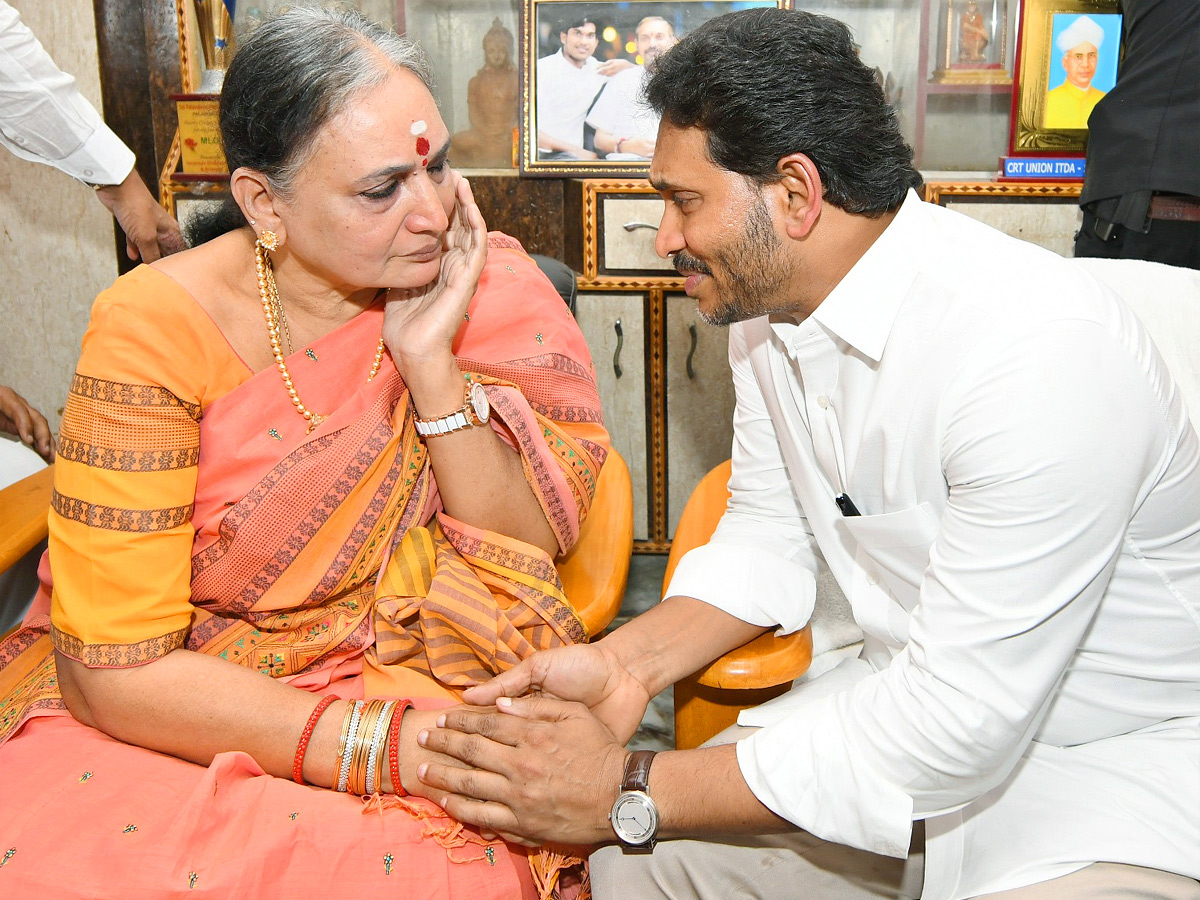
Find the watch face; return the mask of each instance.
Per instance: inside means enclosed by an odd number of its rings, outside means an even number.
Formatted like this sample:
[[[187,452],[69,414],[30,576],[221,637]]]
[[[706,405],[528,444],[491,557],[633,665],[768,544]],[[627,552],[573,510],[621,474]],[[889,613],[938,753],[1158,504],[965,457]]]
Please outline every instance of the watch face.
[[[636,845],[644,844],[652,840],[657,831],[657,810],[649,796],[640,792],[624,792],[617,800],[612,809],[611,817],[614,830],[619,838],[626,843]]]
[[[470,401],[473,412],[476,418],[481,422],[486,422],[490,414],[490,405],[485,391],[482,384],[476,383],[472,385],[470,393]]]

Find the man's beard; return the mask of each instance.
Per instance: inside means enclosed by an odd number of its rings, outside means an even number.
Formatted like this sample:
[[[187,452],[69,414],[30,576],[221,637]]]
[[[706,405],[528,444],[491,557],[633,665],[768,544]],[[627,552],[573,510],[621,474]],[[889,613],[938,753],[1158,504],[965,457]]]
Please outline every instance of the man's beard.
[[[761,196],[746,217],[742,232],[735,246],[713,252],[712,259],[722,274],[721,283],[717,284],[711,266],[682,250],[675,254],[673,261],[677,271],[703,274],[715,280],[713,287],[722,292],[711,312],[698,311],[706,323],[716,326],[726,326],[770,313],[790,311],[780,303],[787,290],[787,283],[795,273],[795,265],[782,259],[780,242],[774,231],[768,210]]]

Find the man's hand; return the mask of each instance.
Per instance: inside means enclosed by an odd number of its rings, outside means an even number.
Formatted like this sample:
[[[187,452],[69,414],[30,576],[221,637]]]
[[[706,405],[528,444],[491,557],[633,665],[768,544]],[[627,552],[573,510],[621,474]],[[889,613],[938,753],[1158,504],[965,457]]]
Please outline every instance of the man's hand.
[[[552,649],[534,654],[510,670],[483,684],[468,689],[462,697],[465,702],[479,706],[497,703],[501,697],[518,697],[532,693],[582,703],[622,744],[632,737],[645,712],[651,696],[646,687],[629,673],[600,642]]]
[[[625,70],[633,67],[634,63],[621,58],[616,58],[602,63],[598,66],[596,71],[603,76],[611,76]]]
[[[588,845],[612,838],[607,817],[624,769],[626,751],[609,730],[581,704],[541,697],[516,699],[499,698],[495,711],[456,707],[437,719],[439,727],[420,733],[417,741],[426,748],[452,757],[473,768],[467,769],[436,763],[421,764],[417,775],[428,788],[428,795],[456,819],[524,843],[548,842]]]
[[[134,168],[121,184],[101,187],[96,190],[97,195],[103,205],[113,214],[126,236],[128,257],[135,260],[140,257],[143,262],[150,262],[187,248],[177,221],[168,214],[150,193]]]
[[[47,421],[40,413],[11,388],[0,385],[0,431],[17,435],[21,441],[32,448],[48,462],[53,462],[54,450]]]

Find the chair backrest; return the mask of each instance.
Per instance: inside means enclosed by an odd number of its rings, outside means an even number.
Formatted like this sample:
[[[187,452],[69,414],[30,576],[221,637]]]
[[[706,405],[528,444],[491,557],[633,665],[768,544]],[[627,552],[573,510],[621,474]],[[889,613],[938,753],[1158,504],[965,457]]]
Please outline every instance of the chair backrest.
[[[662,587],[664,596],[676,567],[685,552],[708,543],[726,509],[730,494],[728,484],[731,473],[731,460],[727,459],[709,471],[694,488],[685,506],[673,536]]]
[[[1182,394],[1194,427],[1200,430],[1200,271],[1138,260],[1120,260],[1081,258],[1073,261],[1098,280],[1106,284],[1125,300],[1149,332]]]
[[[627,465],[616,449],[610,449],[599,477],[591,510],[583,524],[580,536],[574,547],[556,562],[566,596],[583,621],[591,638],[597,637],[618,613],[623,599],[628,578],[633,542],[633,498],[631,476]]]

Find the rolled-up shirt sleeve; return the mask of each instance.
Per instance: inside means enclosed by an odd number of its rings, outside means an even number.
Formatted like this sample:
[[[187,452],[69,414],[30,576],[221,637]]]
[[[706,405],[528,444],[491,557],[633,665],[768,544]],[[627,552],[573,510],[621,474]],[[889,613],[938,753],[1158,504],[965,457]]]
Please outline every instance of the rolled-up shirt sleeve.
[[[752,792],[773,811],[820,837],[893,856],[905,855],[913,819],[951,811],[976,799],[1002,782],[1018,763],[1056,697],[1060,683],[1100,605],[1134,513],[1167,467],[1171,451],[1163,424],[1164,411],[1133,353],[1097,323],[1063,320],[1005,345],[980,348],[942,397],[940,459],[950,492],[911,615],[908,643],[882,671],[869,673],[757,732],[738,745],[739,766]],[[1106,405],[1102,416],[1095,411],[1099,397]]]
[[[730,330],[729,354],[736,399],[729,505],[709,543],[691,551],[682,558],[665,595],[696,598],[753,625],[780,627],[780,633],[794,632],[807,625],[815,604],[817,575],[823,563],[789,480],[776,434],[751,367],[743,329],[735,325]]]
[[[10,5],[0,0],[0,143],[20,158],[50,165],[87,184],[119,184],[130,174],[135,162],[134,154],[104,123],[95,109],[77,90],[74,78],[58,68],[37,39]]]

